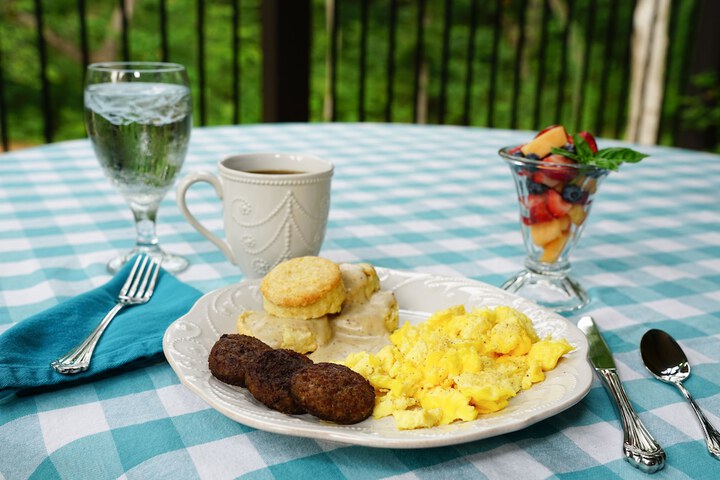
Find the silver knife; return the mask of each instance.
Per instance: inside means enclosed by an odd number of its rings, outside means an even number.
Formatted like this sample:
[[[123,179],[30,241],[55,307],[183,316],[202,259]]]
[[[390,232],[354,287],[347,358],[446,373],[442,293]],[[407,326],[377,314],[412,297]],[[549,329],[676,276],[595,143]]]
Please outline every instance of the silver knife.
[[[589,343],[588,357],[594,367],[595,371],[612,398],[615,402],[623,428],[624,438],[623,452],[627,461],[633,466],[646,473],[653,473],[660,470],[664,467],[666,456],[664,451],[644,426],[631,404],[621,384],[612,355],[608,347],[590,316],[584,316],[578,321],[578,326],[585,334]]]

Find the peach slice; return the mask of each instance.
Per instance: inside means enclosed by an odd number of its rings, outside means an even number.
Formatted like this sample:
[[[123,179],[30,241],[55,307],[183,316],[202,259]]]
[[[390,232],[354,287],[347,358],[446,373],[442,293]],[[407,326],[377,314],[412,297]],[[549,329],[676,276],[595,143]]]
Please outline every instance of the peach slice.
[[[584,208],[580,204],[576,204],[568,211],[568,215],[573,224],[578,226],[582,224],[586,218],[587,214]]]
[[[587,191],[588,193],[592,194],[596,193],[597,189],[597,179],[593,178],[590,178],[585,181],[583,185],[583,189]]]
[[[547,156],[551,151],[552,147],[560,148],[567,143],[567,132],[563,126],[556,126],[545,131],[521,148],[521,152],[526,156],[529,154],[534,154],[541,158]]]
[[[567,231],[570,227],[571,223],[572,223],[571,218],[569,215],[565,215],[557,219],[560,225],[560,227],[563,232]]]
[[[554,263],[559,257],[569,238],[569,232],[565,231],[557,238],[544,246],[543,252],[539,260],[544,263]]]
[[[530,226],[530,233],[532,240],[536,245],[541,246],[548,244],[561,236],[563,231],[562,224],[557,218],[550,221],[534,224]]]

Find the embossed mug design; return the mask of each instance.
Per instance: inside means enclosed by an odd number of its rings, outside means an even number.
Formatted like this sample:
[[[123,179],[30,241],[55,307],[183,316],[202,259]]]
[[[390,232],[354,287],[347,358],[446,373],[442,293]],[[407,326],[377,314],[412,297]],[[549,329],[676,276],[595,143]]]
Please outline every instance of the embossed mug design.
[[[312,155],[276,153],[255,153],[228,157],[218,163],[219,177],[205,171],[192,171],[180,181],[177,188],[177,203],[181,212],[189,223],[223,252],[230,262],[238,266],[246,278],[260,278],[278,263],[294,257],[318,254],[324,240],[330,204],[331,180],[334,168],[332,163]],[[188,209],[186,195],[190,186],[197,182],[206,182],[213,186],[217,195],[223,202],[223,215],[225,239],[220,238],[202,225]]]

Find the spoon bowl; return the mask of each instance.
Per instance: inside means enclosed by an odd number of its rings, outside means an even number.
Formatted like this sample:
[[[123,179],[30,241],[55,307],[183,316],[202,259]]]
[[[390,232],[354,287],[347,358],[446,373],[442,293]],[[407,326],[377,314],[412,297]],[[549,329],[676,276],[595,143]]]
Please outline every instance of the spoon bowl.
[[[676,384],[685,380],[690,376],[690,365],[683,351],[677,342],[668,334],[662,330],[652,329],[643,336],[640,347],[643,361],[647,369],[658,379],[667,383]]]
[[[657,379],[675,385],[690,404],[702,427],[709,453],[715,458],[720,460],[720,434],[709,422],[682,382],[690,376],[690,367],[687,357],[682,349],[672,336],[661,330],[651,329],[643,335],[640,345],[641,356],[646,367]]]

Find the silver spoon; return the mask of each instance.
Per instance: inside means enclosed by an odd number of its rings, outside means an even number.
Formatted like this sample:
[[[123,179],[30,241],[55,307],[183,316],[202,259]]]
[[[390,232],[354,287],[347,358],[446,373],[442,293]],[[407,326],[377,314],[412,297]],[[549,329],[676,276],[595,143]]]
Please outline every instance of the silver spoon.
[[[664,331],[652,328],[643,335],[640,346],[641,355],[646,368],[659,380],[673,384],[678,388],[691,405],[701,424],[709,453],[720,461],[720,434],[709,422],[682,382],[690,376],[690,366],[686,356],[676,341]]]

